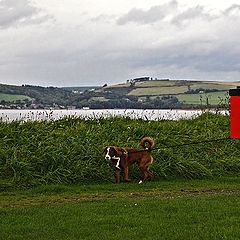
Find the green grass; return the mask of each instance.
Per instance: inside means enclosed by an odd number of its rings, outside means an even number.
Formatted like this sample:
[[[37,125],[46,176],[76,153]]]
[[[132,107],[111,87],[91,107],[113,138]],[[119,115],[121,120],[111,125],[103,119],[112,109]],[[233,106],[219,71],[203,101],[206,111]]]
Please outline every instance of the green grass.
[[[89,100],[91,101],[95,101],[104,102],[109,101],[109,99],[107,99],[104,97],[93,97]]]
[[[83,202],[78,204],[55,206],[36,207],[8,210],[2,210],[1,214],[3,218],[0,223],[1,233],[0,239],[4,240],[11,239],[21,240],[30,239],[90,239],[154,239],[217,239],[235,240],[240,238],[239,227],[240,215],[240,211],[238,203],[239,196],[199,196],[194,198],[150,199],[125,199],[103,200],[91,202]]]
[[[178,81],[170,80],[169,81],[163,80],[151,80],[153,81],[149,81],[137,82],[135,85],[135,87],[165,87],[174,86],[177,82]]]
[[[14,102],[18,100],[23,100],[27,99],[30,100],[31,98],[27,96],[23,95],[8,94],[0,93],[0,103],[1,101]]]
[[[128,93],[128,95],[141,96],[148,96],[165,95],[170,95],[183,93],[189,90],[187,86],[166,86],[164,87],[140,87],[135,89]]]
[[[240,177],[217,177],[210,179],[198,179],[190,180],[182,179],[156,180],[139,185],[136,181],[129,183],[114,184],[110,183],[86,184],[82,185],[56,184],[43,185],[30,188],[24,188],[5,186],[1,183],[0,196],[0,208],[12,208],[26,206],[34,206],[46,204],[75,203],[81,202],[87,200],[95,200],[136,197],[144,197],[148,198],[157,197],[176,197],[206,195],[239,193],[240,189],[239,185],[240,183]]]
[[[213,105],[217,105],[221,103],[225,103],[226,100],[228,100],[228,92],[210,92],[212,93],[194,94],[181,94],[177,95],[177,99],[178,98],[180,102],[182,102],[186,104],[195,104],[199,105],[204,104],[202,105],[207,105],[207,98],[208,100],[208,104]]]
[[[60,185],[43,186],[26,190],[14,190],[0,193],[0,236],[0,240],[43,239],[138,239],[216,239],[236,240],[240,238],[239,228],[240,212],[239,198],[240,194],[239,182],[240,178],[233,177],[231,178],[218,178],[210,180],[177,180],[153,182],[140,185],[132,183],[128,184],[99,184],[81,186],[77,185],[68,186]],[[8,202],[8,205],[2,204]]]
[[[0,240],[43,239],[170,239],[226,239],[231,240],[240,239],[239,225],[240,217],[240,207],[239,203],[240,191],[240,164],[239,159],[240,153],[239,140],[235,139],[174,148],[166,147],[178,144],[221,138],[229,136],[229,117],[216,114],[206,113],[195,119],[174,121],[161,120],[157,121],[132,120],[128,118],[91,119],[67,118],[56,121],[0,123]],[[104,159],[102,148],[107,145],[138,147],[139,139],[145,135],[149,135],[156,139],[158,149],[152,152],[155,160],[151,168],[155,175],[154,181],[138,185],[137,181],[142,177],[137,168],[132,165],[130,172],[132,183],[113,184],[114,178],[114,168]]]
[[[235,87],[231,86],[232,85],[225,85],[210,83],[202,82],[204,83],[199,83],[193,84],[191,85],[191,89],[197,89],[201,88],[206,89],[212,89],[225,90],[225,91]]]
[[[134,89],[128,93],[128,95],[141,96],[151,96],[170,95],[174,95],[183,94],[188,91],[190,86],[190,90],[201,89],[199,88],[206,89],[215,89],[223,91],[226,91],[234,87],[229,85],[223,84],[218,84],[203,82],[186,81],[174,80],[167,81],[161,80],[155,80],[153,81],[149,81],[137,82],[135,85],[135,89]],[[112,86],[113,87],[126,87],[131,86],[128,84],[121,84]],[[220,94],[218,93],[213,93],[216,94]]]
[[[156,179],[166,179],[174,177],[189,178],[202,178],[227,175],[239,175],[240,167],[239,157],[240,151],[238,140],[228,140],[217,142],[173,148],[167,146],[220,138],[229,137],[229,117],[207,113],[193,120],[168,121],[164,120],[155,121],[133,120],[128,118],[92,119],[87,120],[79,118],[67,118],[56,121],[0,123],[0,179],[8,185],[35,185],[51,183],[78,183],[101,182],[113,182],[112,164],[104,160],[102,151],[104,146],[114,145],[124,147],[139,147],[139,139],[145,135],[151,136],[156,140],[158,149],[152,152],[155,160],[151,168],[155,175]],[[130,177],[136,181],[142,177],[137,167],[133,165],[130,169]]]
[[[134,89],[128,93],[128,95],[141,96],[150,96],[169,95],[176,95],[180,97],[181,99],[181,95],[188,91],[188,86],[176,86],[152,85],[151,87],[151,82],[149,82],[148,85],[143,83],[138,85],[136,89]],[[218,89],[224,91],[228,90],[233,87],[230,86],[217,84],[207,84],[201,83],[203,84],[195,84],[191,85],[191,89],[201,89],[199,88],[208,89]],[[219,95],[221,95],[221,92],[212,92],[211,94],[214,96],[214,94]],[[188,95],[194,95],[197,97],[198,94],[185,94]],[[206,93],[209,95],[210,93]]]

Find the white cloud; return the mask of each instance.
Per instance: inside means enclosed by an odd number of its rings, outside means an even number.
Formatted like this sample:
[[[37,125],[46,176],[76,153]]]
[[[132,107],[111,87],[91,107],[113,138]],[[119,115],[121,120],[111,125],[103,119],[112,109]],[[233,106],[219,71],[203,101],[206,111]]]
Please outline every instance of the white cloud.
[[[98,2],[91,0],[61,0],[42,0],[34,3],[27,0],[1,0],[0,5],[0,14],[2,7],[6,10],[14,7],[14,14],[0,15],[0,81],[11,84],[27,84],[63,86],[78,85],[99,85],[112,82],[121,82],[137,76],[146,75],[154,77],[196,79],[240,79],[240,49],[239,45],[240,37],[239,27],[240,22],[239,5],[234,4],[223,7],[217,11],[205,4],[187,4],[187,1],[161,1],[149,0],[148,4],[144,1],[117,1],[117,6],[124,3],[118,12],[117,7],[110,11],[114,4],[113,1],[103,0]],[[54,18],[56,21],[47,21]]]

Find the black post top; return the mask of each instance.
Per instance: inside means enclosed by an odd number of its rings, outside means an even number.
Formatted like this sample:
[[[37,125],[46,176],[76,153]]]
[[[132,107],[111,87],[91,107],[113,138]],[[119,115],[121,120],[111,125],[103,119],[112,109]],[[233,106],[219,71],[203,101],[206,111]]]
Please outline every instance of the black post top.
[[[229,95],[232,96],[240,96],[240,88],[235,88],[237,89],[230,89],[229,91]]]

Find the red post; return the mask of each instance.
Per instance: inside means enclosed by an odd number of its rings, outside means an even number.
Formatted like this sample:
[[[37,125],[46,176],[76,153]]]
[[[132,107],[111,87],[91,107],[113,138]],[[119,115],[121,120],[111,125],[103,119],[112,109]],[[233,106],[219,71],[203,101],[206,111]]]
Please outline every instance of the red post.
[[[233,138],[240,138],[240,88],[236,88],[238,89],[231,89],[229,90],[230,100],[230,137]]]

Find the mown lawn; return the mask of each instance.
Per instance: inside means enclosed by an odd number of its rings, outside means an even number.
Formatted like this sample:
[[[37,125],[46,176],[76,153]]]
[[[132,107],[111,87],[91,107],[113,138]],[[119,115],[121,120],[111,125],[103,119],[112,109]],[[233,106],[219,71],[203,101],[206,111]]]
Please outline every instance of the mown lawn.
[[[240,206],[239,202],[240,192],[239,184],[240,178],[236,177],[231,177],[208,180],[180,180],[158,181],[139,185],[135,183],[117,185],[113,184],[75,185],[52,185],[22,190],[6,190],[0,193],[0,239],[14,239],[18,240],[35,239],[185,239],[239,239]]]

